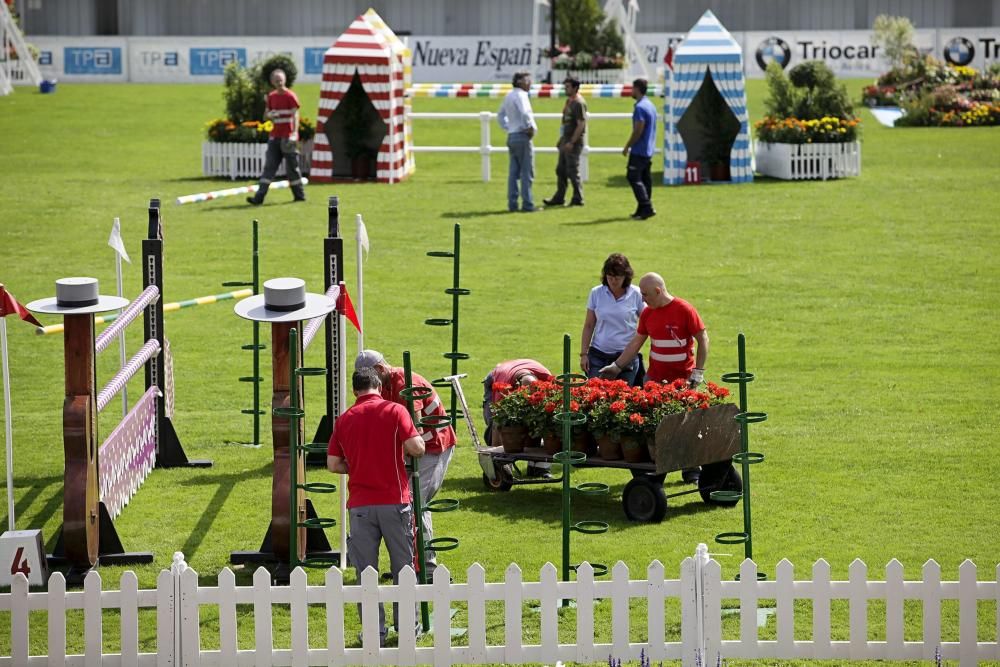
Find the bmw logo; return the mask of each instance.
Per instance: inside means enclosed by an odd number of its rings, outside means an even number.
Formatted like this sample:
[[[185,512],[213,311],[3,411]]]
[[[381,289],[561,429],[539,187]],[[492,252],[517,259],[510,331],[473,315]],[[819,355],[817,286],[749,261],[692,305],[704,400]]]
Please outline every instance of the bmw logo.
[[[772,36],[761,42],[756,51],[756,60],[761,70],[766,70],[768,64],[772,61],[776,61],[784,69],[789,63],[791,56],[791,50],[788,44],[782,39],[778,37]]]
[[[975,58],[975,49],[973,43],[969,40],[963,37],[955,37],[945,45],[943,55],[945,60],[952,65],[961,66],[968,65]]]

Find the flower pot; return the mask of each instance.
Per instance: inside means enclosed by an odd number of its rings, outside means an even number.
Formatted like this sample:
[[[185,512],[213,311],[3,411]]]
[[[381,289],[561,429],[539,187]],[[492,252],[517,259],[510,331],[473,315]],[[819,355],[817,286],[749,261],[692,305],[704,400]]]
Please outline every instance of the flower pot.
[[[623,458],[623,454],[620,440],[608,434],[603,434],[595,438],[597,446],[598,456],[604,460],[619,460]]]
[[[656,461],[656,454],[655,435],[647,435],[645,441],[644,440],[648,455],[650,460],[654,462]]]
[[[542,445],[546,454],[550,455],[550,456],[562,450],[562,435],[554,431],[547,431],[542,438]]]
[[[650,460],[648,455],[646,443],[641,436],[626,436],[622,438],[621,446],[623,457],[627,462],[634,463],[644,463]]]
[[[798,144],[770,143],[758,141],[755,145],[756,170],[762,175],[785,180],[826,179],[854,176],[859,176],[861,171],[861,155],[860,142]]]
[[[521,424],[510,424],[501,426],[497,429],[504,451],[510,453],[518,453],[522,452],[529,441],[529,432],[527,427]]]
[[[574,431],[571,442],[571,450],[574,451],[582,452],[589,455],[593,452],[594,444],[594,439],[591,433],[588,431],[582,430],[584,431]]]

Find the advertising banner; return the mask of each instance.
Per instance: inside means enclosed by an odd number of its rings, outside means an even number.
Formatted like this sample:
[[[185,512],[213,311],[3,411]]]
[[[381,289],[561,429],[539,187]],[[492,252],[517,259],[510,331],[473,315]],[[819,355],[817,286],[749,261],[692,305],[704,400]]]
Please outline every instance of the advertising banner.
[[[30,37],[29,41],[39,49],[39,68],[43,78],[87,82],[129,82],[128,61],[128,40],[124,38],[106,37]]]
[[[75,82],[221,82],[225,65],[236,61],[247,67],[279,52],[289,55],[297,64],[301,82],[321,81],[323,55],[336,38],[236,37],[36,37],[28,38],[41,49],[40,66],[44,77]],[[547,69],[548,59],[543,56],[547,35],[532,53],[529,35],[479,36],[411,36],[406,40],[413,54],[413,81],[417,83],[508,82],[517,70]],[[731,33],[743,47],[745,72],[748,78],[763,78],[767,64],[774,59],[788,68],[807,60],[823,60],[840,78],[873,78],[889,68],[883,54],[871,42],[871,31],[756,31]],[[953,29],[918,29],[914,37],[917,48],[955,65],[968,65],[979,69],[1000,61],[1000,28]],[[668,49],[683,39],[684,33],[639,33],[636,38],[645,57],[646,72],[652,81],[658,81]],[[640,76],[642,69],[634,64],[628,78]],[[561,81],[561,72],[555,71],[553,80]]]

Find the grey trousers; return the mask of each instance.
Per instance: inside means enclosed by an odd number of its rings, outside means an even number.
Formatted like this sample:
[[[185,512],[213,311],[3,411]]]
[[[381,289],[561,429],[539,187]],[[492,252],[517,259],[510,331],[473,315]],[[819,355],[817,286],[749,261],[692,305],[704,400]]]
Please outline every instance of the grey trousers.
[[[350,527],[350,534],[348,538],[348,558],[355,568],[359,581],[362,572],[370,566],[378,573],[379,550],[380,542],[384,540],[390,559],[390,569],[393,576],[393,583],[398,584],[399,573],[406,566],[412,566],[414,561],[413,553],[415,531],[411,504],[398,504],[394,505],[374,505],[357,507],[349,509]],[[380,635],[384,641],[387,633],[384,608],[380,603],[379,608],[379,627]],[[398,603],[393,603],[393,620],[398,622]],[[358,605],[359,618],[361,613],[361,605]]]
[[[420,486],[420,497],[422,506],[426,506],[435,496],[442,486],[454,448],[450,447],[439,454],[426,454],[419,459]],[[425,510],[422,513],[423,535],[425,546],[433,537],[432,512]],[[436,551],[425,548],[425,560],[427,564],[426,579],[430,582],[437,565],[436,560]]]
[[[553,198],[556,202],[564,201],[568,184],[572,186],[572,202],[583,202],[583,194],[580,176],[580,160],[582,152],[582,144],[578,143],[569,151],[562,150],[564,143],[561,139],[558,145],[558,159],[556,171],[557,179],[557,188]]]

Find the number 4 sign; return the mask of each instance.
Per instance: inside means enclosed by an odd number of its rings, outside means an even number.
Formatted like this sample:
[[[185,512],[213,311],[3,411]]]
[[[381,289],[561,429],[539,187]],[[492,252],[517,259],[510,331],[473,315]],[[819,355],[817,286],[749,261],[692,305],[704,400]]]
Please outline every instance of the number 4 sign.
[[[37,529],[23,530],[7,531],[0,535],[0,585],[10,586],[13,580],[14,575],[20,572],[27,577],[30,585],[37,586],[42,586],[46,584],[49,576],[47,561],[44,554],[42,531]]]

